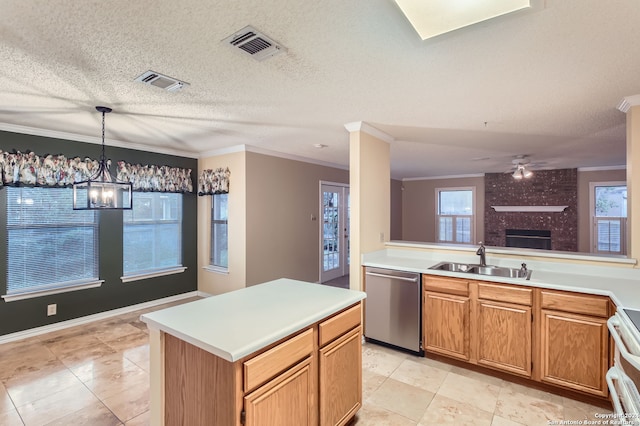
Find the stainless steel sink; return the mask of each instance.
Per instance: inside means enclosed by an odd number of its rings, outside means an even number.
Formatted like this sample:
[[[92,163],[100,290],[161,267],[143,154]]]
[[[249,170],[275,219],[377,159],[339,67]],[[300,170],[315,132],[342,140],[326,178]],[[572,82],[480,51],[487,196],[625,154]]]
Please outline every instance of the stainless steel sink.
[[[429,269],[456,272],[468,272],[473,267],[480,266],[478,265],[473,265],[460,263],[448,262],[442,262],[429,268]]]
[[[474,274],[505,277],[512,278],[524,278],[528,280],[531,275],[531,271],[527,269],[509,268],[505,267],[491,266],[472,266],[467,272]]]
[[[529,281],[532,271],[527,269],[512,268],[495,266],[483,266],[475,264],[468,264],[452,262],[441,262],[428,269],[454,272],[458,272],[488,276],[494,276],[512,278],[525,278]]]

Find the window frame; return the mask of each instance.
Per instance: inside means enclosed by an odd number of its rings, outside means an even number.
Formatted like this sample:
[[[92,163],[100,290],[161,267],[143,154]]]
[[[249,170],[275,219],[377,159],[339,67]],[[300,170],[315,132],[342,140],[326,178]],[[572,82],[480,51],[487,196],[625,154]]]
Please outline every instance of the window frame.
[[[596,216],[595,208],[596,200],[595,191],[597,187],[601,187],[622,186],[627,187],[627,181],[595,181],[593,182],[589,182],[589,200],[590,242],[590,252],[592,253],[610,255],[619,255],[626,256],[627,252],[628,228],[627,229],[628,216],[624,217],[612,216]],[[598,250],[597,218],[607,218],[611,220],[619,220],[620,224],[620,251],[604,251]]]
[[[127,283],[150,278],[181,273],[187,269],[183,264],[183,236],[184,214],[184,193],[158,192],[139,192],[139,194],[151,194],[152,196],[171,195],[179,196],[178,204],[180,207],[180,218],[173,220],[147,219],[141,220],[136,224],[143,225],[167,224],[172,223],[178,224],[178,228],[180,233],[180,248],[179,253],[180,259],[177,265],[165,267],[137,271],[129,274],[125,274],[124,269],[124,257],[123,260],[123,276],[120,277],[123,283]],[[132,215],[134,210],[128,210],[123,212],[122,229],[123,236],[122,249],[123,258],[125,254],[125,230],[128,223],[131,223],[125,221],[124,214],[131,212]],[[137,197],[134,196],[134,204]]]
[[[209,223],[210,228],[209,239],[209,254],[208,265],[204,268],[212,272],[229,273],[229,193],[211,194],[210,222]],[[216,228],[214,225],[225,225],[227,237],[227,243],[225,249],[227,253],[227,266],[220,265],[213,264],[214,256],[214,244]],[[216,198],[224,195],[227,198],[226,203],[226,219],[214,219],[214,215],[216,204]]]
[[[6,234],[5,243],[5,262],[7,262],[5,273],[6,280],[6,284],[2,298],[5,302],[9,302],[86,289],[100,287],[104,281],[99,278],[100,274],[99,231],[99,216],[93,211],[93,225],[80,225],[77,223],[64,223],[50,224],[49,226],[38,223],[32,223],[26,226],[20,225],[9,225],[8,221],[9,207],[9,191],[27,189],[41,191],[58,191],[67,190],[69,193],[69,206],[72,206],[72,188],[21,187],[7,186],[2,197],[6,216],[5,217]],[[8,276],[9,272],[9,234],[12,229],[46,229],[48,228],[54,229],[67,228],[71,229],[84,228],[93,228],[94,236],[94,246],[95,260],[94,269],[96,273],[95,277],[86,278],[56,282],[33,286],[26,287],[21,291],[16,291],[10,292]],[[47,192],[41,192],[41,194],[47,194]]]
[[[454,244],[473,244],[476,240],[476,186],[465,186],[463,187],[447,187],[435,188],[435,241],[439,243]],[[440,215],[440,196],[441,192],[455,192],[457,191],[470,191],[472,200],[471,205],[472,215]],[[457,236],[455,231],[456,227],[456,220],[460,217],[470,218],[470,242],[461,242],[457,241]],[[453,223],[454,237],[453,241],[443,240],[440,239],[440,217],[453,217]]]

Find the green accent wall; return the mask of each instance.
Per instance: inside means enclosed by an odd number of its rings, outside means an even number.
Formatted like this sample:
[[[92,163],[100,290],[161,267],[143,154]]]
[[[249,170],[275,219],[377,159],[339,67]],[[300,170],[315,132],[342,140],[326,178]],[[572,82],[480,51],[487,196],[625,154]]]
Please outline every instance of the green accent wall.
[[[183,195],[182,260],[186,270],[182,273],[124,283],[119,279],[122,275],[123,237],[122,211],[99,211],[100,277],[105,281],[100,288],[87,289],[10,302],[0,299],[0,336],[51,324],[197,290],[197,197],[195,193]],[[0,131],[0,149],[4,151],[17,150],[23,152],[30,150],[41,156],[48,154],[62,154],[69,158],[77,156],[98,159],[100,155],[101,145],[39,136]],[[198,166],[196,158],[182,157],[117,147],[111,147],[107,144],[105,151],[106,157],[112,161],[111,172],[115,174],[115,163],[121,160],[135,164],[167,166],[191,169],[194,191],[196,187]],[[6,244],[0,244],[0,293],[6,294],[7,259]],[[4,242],[7,238],[6,196],[0,198],[0,240]],[[57,303],[57,316],[46,316],[47,304]],[[33,259],[33,267],[38,268],[38,259]]]

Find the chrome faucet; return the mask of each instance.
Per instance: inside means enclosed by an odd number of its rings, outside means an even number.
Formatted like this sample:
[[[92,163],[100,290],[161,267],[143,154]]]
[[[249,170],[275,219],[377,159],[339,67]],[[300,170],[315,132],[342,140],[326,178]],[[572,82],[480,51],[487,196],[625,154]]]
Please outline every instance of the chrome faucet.
[[[486,250],[484,245],[483,242],[479,242],[480,246],[477,251],[476,254],[480,256],[480,266],[486,266],[486,253],[485,255]]]

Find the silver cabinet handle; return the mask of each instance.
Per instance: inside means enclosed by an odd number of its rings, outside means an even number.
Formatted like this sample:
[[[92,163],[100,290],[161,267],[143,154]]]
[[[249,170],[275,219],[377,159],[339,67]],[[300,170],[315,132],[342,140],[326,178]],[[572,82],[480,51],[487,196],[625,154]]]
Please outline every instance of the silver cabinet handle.
[[[404,281],[412,282],[416,282],[418,281],[418,277],[409,278],[405,277],[390,275],[371,272],[366,272],[366,275],[393,279]]]

